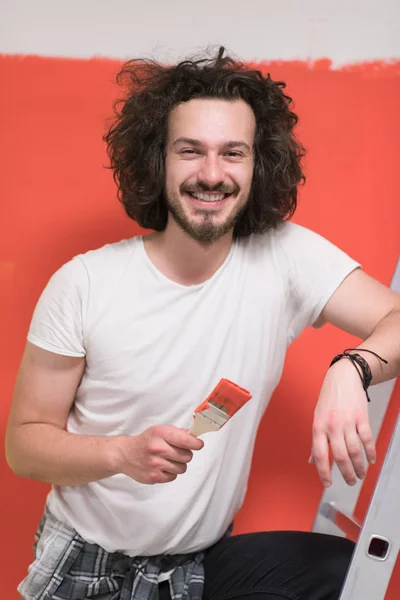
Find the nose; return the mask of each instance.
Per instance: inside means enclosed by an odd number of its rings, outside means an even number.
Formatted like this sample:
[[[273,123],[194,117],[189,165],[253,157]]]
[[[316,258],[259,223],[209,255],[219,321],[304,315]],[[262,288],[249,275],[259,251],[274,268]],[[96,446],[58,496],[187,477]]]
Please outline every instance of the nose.
[[[221,159],[218,155],[208,154],[203,158],[202,162],[201,167],[198,173],[198,180],[206,184],[210,187],[214,187],[224,182],[224,172],[223,165]]]

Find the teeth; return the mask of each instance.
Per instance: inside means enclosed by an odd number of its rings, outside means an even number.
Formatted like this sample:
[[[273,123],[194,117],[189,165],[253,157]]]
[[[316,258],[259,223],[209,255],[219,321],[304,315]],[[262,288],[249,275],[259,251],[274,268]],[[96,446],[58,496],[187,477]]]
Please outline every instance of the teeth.
[[[226,195],[222,193],[218,194],[198,193],[192,193],[192,196],[199,200],[207,202],[215,202],[223,200],[225,196]]]

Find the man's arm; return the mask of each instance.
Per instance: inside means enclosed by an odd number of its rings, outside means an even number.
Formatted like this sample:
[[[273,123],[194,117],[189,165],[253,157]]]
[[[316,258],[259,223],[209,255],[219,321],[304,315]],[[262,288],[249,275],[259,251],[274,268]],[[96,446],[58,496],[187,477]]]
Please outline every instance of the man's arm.
[[[67,418],[72,407],[85,367],[85,359],[55,354],[28,343],[22,361],[17,380],[6,433],[6,455],[9,466],[19,476],[35,479],[56,485],[78,485],[102,479],[119,473],[123,473],[141,483],[149,484],[170,482],[185,471],[193,455],[192,451],[201,449],[204,443],[187,432],[172,425],[153,426],[136,436],[90,436],[73,434],[66,431]]]
[[[354,365],[347,359],[342,359],[330,368],[325,377],[315,412],[313,428],[313,446],[311,459],[316,465],[322,481],[328,487],[331,483],[331,477],[329,459],[329,444],[331,447],[333,456],[345,480],[350,484],[354,484],[357,476],[362,479],[366,473],[360,442],[364,446],[369,462],[374,462],[376,457],[375,447],[369,422],[367,399]],[[327,322],[364,340],[358,347],[371,350],[386,360],[388,364],[383,363],[370,353],[358,351],[368,363],[371,369],[373,385],[400,375],[400,295],[389,289],[358,269],[346,278],[329,300],[316,323],[317,326]]]
[[[23,357],[17,380],[6,433],[6,455],[9,466],[17,475],[59,485],[68,485],[82,483],[106,477],[115,473],[116,458],[113,454],[109,438],[72,435],[65,430],[68,415],[73,403],[85,366],[85,358],[77,358],[55,354],[34,346],[28,342]]]
[[[360,352],[369,364],[373,376],[372,385],[394,378],[400,374],[400,295],[366,274],[360,269],[355,269],[342,283],[328,301],[315,325],[320,326],[327,322],[364,340],[358,347],[371,350],[389,361],[387,365],[369,353]]]

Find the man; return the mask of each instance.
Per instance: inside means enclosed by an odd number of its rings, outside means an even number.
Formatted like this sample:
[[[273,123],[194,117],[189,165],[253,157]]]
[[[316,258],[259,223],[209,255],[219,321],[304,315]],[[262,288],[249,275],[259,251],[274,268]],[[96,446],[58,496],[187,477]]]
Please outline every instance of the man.
[[[399,371],[400,304],[398,295],[364,274],[357,263],[317,234],[286,221],[295,211],[303,150],[292,133],[297,119],[283,85],[223,56],[223,48],[213,60],[186,61],[168,68],[147,61],[130,61],[119,77],[129,84],[128,96],[106,138],[120,198],[129,216],[154,233],[108,245],[74,258],[53,275],[35,310],[18,379],[7,431],[7,460],[17,474],[53,484],[38,534],[36,558],[19,590],[23,599],[133,598],[248,599],[332,600],[338,598],[354,545],[346,539],[303,532],[269,532],[229,537],[230,526],[244,498],[257,426],[281,374],[287,345],[308,325],[329,322],[364,339],[361,350],[341,357],[327,372],[315,412],[311,454],[325,486],[330,484],[328,444],[347,483],[353,484],[365,474],[361,445],[372,463],[376,456],[368,418],[366,391],[371,374],[374,383],[395,377]],[[224,376],[250,391],[253,397],[221,430],[196,438],[189,433],[193,410]]]

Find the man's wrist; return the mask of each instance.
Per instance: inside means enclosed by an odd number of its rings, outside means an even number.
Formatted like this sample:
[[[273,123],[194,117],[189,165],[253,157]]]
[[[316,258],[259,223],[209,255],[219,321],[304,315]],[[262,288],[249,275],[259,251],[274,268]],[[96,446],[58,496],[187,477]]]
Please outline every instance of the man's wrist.
[[[125,436],[111,436],[106,438],[105,453],[105,458],[108,470],[111,476],[119,474],[122,472],[122,467],[124,460],[123,444],[124,442]]]
[[[328,368],[327,374],[332,373],[352,373],[355,377],[359,379],[359,377],[356,372],[354,365],[351,364],[351,359],[343,357]]]

